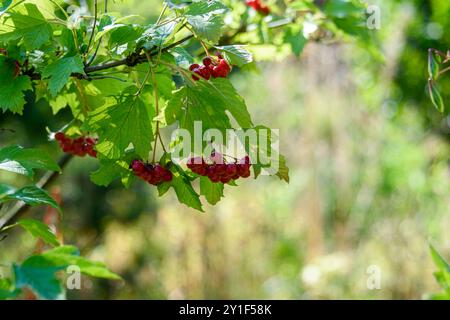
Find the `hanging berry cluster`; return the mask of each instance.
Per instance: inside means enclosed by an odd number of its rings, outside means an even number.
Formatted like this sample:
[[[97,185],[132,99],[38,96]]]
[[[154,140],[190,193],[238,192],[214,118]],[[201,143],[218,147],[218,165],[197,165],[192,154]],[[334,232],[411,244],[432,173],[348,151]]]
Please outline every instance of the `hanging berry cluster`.
[[[227,61],[224,59],[222,55],[218,54],[216,59],[208,56],[203,59],[203,65],[196,64],[192,64],[189,69],[191,71],[195,73],[208,81],[211,77],[216,78],[223,77],[221,78],[226,78],[231,71],[231,68]],[[192,75],[192,77],[196,82],[201,79],[195,75]]]
[[[75,139],[69,138],[63,132],[59,132],[55,134],[55,138],[58,142],[63,152],[82,157],[88,155],[95,158],[97,157],[97,152],[93,149],[98,140],[90,137],[79,137]]]
[[[246,0],[247,5],[250,7],[251,7],[259,13],[266,16],[267,15],[270,13],[270,10],[268,6],[262,3],[261,4],[261,0]]]
[[[233,180],[237,180],[240,178],[247,178],[251,176],[250,170],[251,166],[249,157],[247,156],[240,160],[236,160],[230,164],[226,162],[225,158],[217,153],[212,155],[210,164],[202,157],[190,158],[187,163],[188,168],[193,172],[201,176],[207,176],[212,182],[216,183],[220,182],[223,183],[227,183]]]
[[[168,182],[172,181],[173,177],[172,173],[170,171],[159,164],[154,165],[145,163],[140,160],[133,160],[130,166],[136,176],[149,183],[155,186],[163,182]]]

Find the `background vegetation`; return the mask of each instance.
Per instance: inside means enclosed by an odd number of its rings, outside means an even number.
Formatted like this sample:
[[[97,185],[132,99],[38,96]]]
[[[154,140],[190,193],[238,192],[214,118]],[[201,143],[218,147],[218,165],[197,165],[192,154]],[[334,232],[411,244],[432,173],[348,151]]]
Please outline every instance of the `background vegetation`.
[[[260,63],[256,72],[233,72],[231,80],[245,97],[256,122],[265,122],[270,128],[281,128],[281,147],[291,169],[291,183],[287,185],[271,179],[248,180],[239,188],[228,188],[225,199],[214,207],[206,207],[206,214],[200,214],[178,203],[174,197],[156,198],[156,190],[138,182],[129,192],[117,184],[104,188],[92,184],[87,173],[96,167],[96,160],[74,160],[50,192],[60,200],[64,211],[63,226],[65,242],[77,244],[86,256],[105,261],[109,268],[123,277],[125,282],[112,282],[83,279],[83,291],[68,291],[69,298],[119,299],[214,298],[302,299],[333,298],[394,298],[399,299],[422,298],[439,290],[432,273],[436,270],[429,253],[428,241],[436,245],[443,256],[450,257],[450,207],[449,134],[450,120],[437,113],[426,95],[427,49],[431,47],[446,51],[450,46],[450,2],[443,0],[390,1],[373,1],[381,7],[382,29],[377,32],[385,60],[377,60],[365,49],[354,43],[307,44],[300,59],[277,56],[279,61]],[[50,125],[51,108],[38,104],[26,106],[23,119],[7,114],[0,115],[0,128],[9,128],[16,131],[1,133],[0,143],[45,148],[56,157],[59,152],[55,144],[49,144],[45,135],[45,126],[59,128],[69,116],[63,112]],[[36,243],[31,237],[18,230],[0,243],[0,261],[5,264],[26,257]],[[112,3],[112,9],[128,14],[138,12],[149,20],[155,20],[161,6],[160,1],[130,1]],[[372,265],[381,267],[381,290],[367,290],[367,268]],[[442,79],[444,99],[450,102],[450,79]],[[0,179],[11,184],[20,184],[16,176],[0,173]],[[34,216],[42,216],[44,209],[33,209]]]

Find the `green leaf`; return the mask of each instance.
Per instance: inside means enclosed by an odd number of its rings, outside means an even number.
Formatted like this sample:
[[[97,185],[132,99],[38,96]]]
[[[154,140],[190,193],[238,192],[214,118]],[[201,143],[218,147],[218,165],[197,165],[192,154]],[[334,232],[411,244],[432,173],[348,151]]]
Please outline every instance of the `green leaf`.
[[[438,268],[439,270],[450,273],[450,265],[438,252],[434,247],[434,246],[430,244],[429,246],[430,248],[431,255],[435,264]]]
[[[200,0],[194,0],[194,2],[190,5],[189,6],[185,13],[185,14],[190,16],[203,15],[215,13],[217,14],[222,13],[227,10],[228,10],[228,7],[223,4],[222,1],[218,0],[210,0],[206,1]]]
[[[435,80],[438,78],[439,72],[439,65],[432,50],[429,51],[428,60],[428,71],[430,79]]]
[[[351,16],[360,15],[364,13],[362,5],[356,4],[351,0],[335,0],[331,1],[327,1],[327,2],[324,8],[324,12],[329,16],[340,18],[345,18]]]
[[[182,169],[176,165],[172,163],[172,168],[173,178],[171,182],[166,182],[159,185],[158,186],[159,195],[161,196],[165,194],[170,188],[174,189],[178,199],[180,203],[184,204],[199,211],[204,212],[202,206],[199,196],[192,186],[191,182],[184,173]]]
[[[77,94],[73,92],[69,92],[71,93],[62,94],[58,94],[56,98],[49,101],[49,103],[52,109],[54,115],[55,115],[61,110],[68,106],[69,106],[73,109],[77,109],[79,106],[79,102],[77,98]]]
[[[220,130],[224,135],[228,128],[231,128],[231,123],[225,111],[224,104],[222,97],[214,92],[216,88],[208,82],[201,80],[194,85],[185,87],[177,94],[177,97],[181,98],[181,103],[174,102],[174,106],[182,108],[180,112],[177,111],[176,114],[181,114],[181,119],[178,119],[181,127],[189,131],[194,140],[194,134],[195,122],[201,121],[203,130],[214,129]]]
[[[0,149],[0,170],[4,170],[25,175],[32,177],[34,174],[34,169],[38,169],[54,171],[60,171],[58,164],[49,156],[41,150],[37,149],[25,149],[19,146],[11,146]]]
[[[14,24],[14,31],[3,34],[0,34],[0,41],[6,41],[22,39],[23,42],[27,50],[32,51],[38,49],[47,42],[49,41],[52,36],[53,31],[51,26],[40,12],[36,5],[29,3],[25,3],[26,15],[19,12],[10,12],[9,14]]]
[[[0,300],[12,299],[16,297],[19,294],[19,290],[14,290],[14,289],[10,280],[8,279],[1,279],[0,277]]]
[[[213,43],[217,43],[220,38],[222,34],[222,27],[224,26],[224,22],[222,17],[218,15],[206,15],[204,16],[188,16],[187,19],[189,23],[194,30],[197,35],[201,38],[203,38]]]
[[[26,186],[16,191],[10,187],[8,192],[0,198],[0,202],[13,201],[22,201],[29,205],[33,206],[42,205],[49,205],[58,210],[61,210],[55,200],[51,198],[49,194],[44,190],[35,186]],[[7,187],[0,185],[0,190],[6,190]]]
[[[270,175],[278,176],[282,180],[288,183],[290,182],[289,174],[289,169],[286,164],[286,160],[284,156],[278,153],[280,152],[273,148],[279,138],[275,134],[271,129],[264,126],[258,126],[253,129],[257,131],[258,141],[257,145],[252,145],[245,147],[252,156],[253,169],[257,178],[263,169]]]
[[[62,246],[47,251],[39,255],[34,255],[25,260],[22,264],[13,266],[16,282],[16,288],[21,288],[28,287],[41,298],[46,299],[59,299],[64,297],[64,292],[60,283],[56,275],[57,272],[63,270],[69,266],[79,266],[80,272],[86,275],[101,278],[115,280],[121,279],[118,275],[108,270],[103,263],[89,260],[79,256],[79,250],[73,246]]]
[[[224,52],[225,58],[233,65],[240,67],[253,61],[253,57],[251,53],[244,49],[244,46],[240,45],[231,45],[227,46],[216,46],[215,48],[223,52]]]
[[[90,113],[88,119],[88,125],[94,132],[98,132],[100,139],[96,147],[99,154],[104,157],[110,159],[118,159],[122,158],[128,148],[132,145],[136,153],[143,158],[147,158],[148,154],[151,149],[151,143],[154,137],[152,132],[151,119],[153,118],[152,109],[139,97],[133,95],[125,98],[125,100],[113,106],[102,107]]]
[[[162,26],[152,26],[147,29],[138,40],[137,42],[148,50],[151,50],[155,46],[162,47],[164,43],[170,39],[176,29],[178,22],[172,22],[166,24]]]
[[[221,1],[214,0],[210,1],[197,1],[192,3],[185,12],[186,19],[198,36],[214,43],[217,43],[222,33],[222,27],[224,26],[223,15],[227,8]]]
[[[90,177],[92,182],[98,185],[103,186],[108,186],[113,181],[119,178],[129,178],[131,174],[129,168],[129,164],[125,161],[119,160],[121,161],[100,160],[100,168],[96,171],[92,173]]]
[[[284,37],[285,42],[290,44],[292,52],[296,55],[295,56],[299,57],[303,51],[304,48],[308,41],[303,35],[303,31],[301,27],[296,25],[293,25],[286,29]]]
[[[13,0],[4,0],[0,1],[0,12],[2,12],[6,11],[11,4],[12,4]]]
[[[203,195],[210,204],[213,205],[217,204],[224,195],[223,194],[224,188],[224,184],[220,183],[213,183],[209,178],[205,177],[201,176],[203,177],[200,177],[200,194]]]
[[[253,125],[250,114],[248,111],[246,104],[244,100],[239,94],[228,79],[224,78],[218,78],[212,79],[208,82],[212,94],[216,95],[221,99],[223,107],[230,112],[233,117],[237,122],[241,128],[247,129],[252,127]]]
[[[437,87],[434,81],[430,79],[428,83],[429,94],[432,102],[435,107],[438,111],[442,113],[445,111],[445,107],[444,102],[438,88]]]
[[[23,219],[18,221],[18,225],[22,227],[33,236],[42,240],[46,243],[53,246],[59,246],[60,244],[55,235],[51,230],[48,225],[45,224],[40,221],[32,219]]]
[[[41,256],[32,256],[25,261],[22,265],[18,265],[14,264],[13,267],[15,278],[15,284],[16,288],[23,288],[27,287],[30,289],[41,298],[51,300],[62,299],[64,296],[64,292],[60,283],[56,276],[55,272],[62,270],[65,266],[53,266],[46,261],[48,260]]]
[[[15,77],[15,65],[14,61],[5,57],[0,56],[0,68],[1,72],[0,83],[0,108],[4,112],[9,111],[13,113],[22,114],[24,105],[25,105],[24,91],[33,89],[30,78],[26,76],[19,76]]]
[[[125,44],[136,41],[139,37],[142,31],[132,26],[127,25],[123,25],[116,28],[110,33],[110,36],[109,45],[111,48]]]
[[[79,256],[79,251],[76,247],[72,246],[62,246],[45,252],[40,255],[47,260],[47,264],[55,267],[62,266],[66,267],[72,265],[78,266],[80,268],[80,272],[86,275],[94,277],[99,278],[114,280],[119,280],[122,278],[109,270],[103,263],[96,261],[92,261],[86,258]]]
[[[448,262],[440,255],[434,247],[430,244],[430,250],[432,258],[439,271],[435,272],[434,275],[436,280],[442,288],[446,293],[446,295],[450,296],[450,266]]]
[[[84,73],[84,66],[82,60],[80,56],[74,56],[72,57],[66,57],[59,60],[49,65],[44,69],[43,74],[43,78],[50,78],[49,83],[49,87],[50,93],[55,97],[61,89],[66,85],[72,73]]]

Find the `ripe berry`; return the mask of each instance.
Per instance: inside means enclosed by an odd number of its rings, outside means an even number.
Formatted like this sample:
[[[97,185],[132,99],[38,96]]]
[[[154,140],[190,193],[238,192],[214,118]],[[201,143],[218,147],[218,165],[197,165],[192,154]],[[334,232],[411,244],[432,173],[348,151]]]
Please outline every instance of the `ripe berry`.
[[[97,152],[93,149],[98,140],[88,137],[79,137],[75,139],[68,138],[63,132],[59,132],[55,134],[55,138],[58,142],[63,152],[82,157],[88,155],[95,158],[97,157]]]
[[[204,58],[203,61],[204,66],[208,67],[212,65],[213,63],[213,59],[210,57],[208,56]]]
[[[151,165],[153,164],[146,164],[140,160],[133,160],[130,165],[130,169],[134,172],[135,175],[143,180],[148,182],[148,183],[153,185],[157,185],[163,182],[168,182],[172,181],[173,177],[172,173],[170,171],[159,164]]]
[[[206,176],[214,183],[228,183],[232,180],[236,180],[240,178],[247,178],[251,176],[250,168],[251,166],[249,157],[247,156],[233,163],[227,163],[223,155],[217,152],[214,152],[210,155],[208,163],[202,157],[190,158],[187,163],[188,168],[193,172],[201,176]]]
[[[263,15],[268,15],[270,12],[270,10],[267,5],[263,4],[262,4],[260,0],[246,0],[247,5],[250,7],[251,7],[259,13]]]
[[[65,134],[61,132],[59,132],[55,134],[55,139],[58,141],[63,141],[65,137]]]
[[[192,64],[188,69],[197,75],[192,75],[192,78],[197,81],[200,80],[200,76],[205,79],[208,80],[212,77],[211,76],[215,78],[222,77],[226,78],[231,71],[231,67],[223,57],[223,56],[217,53],[217,61],[213,58],[208,56],[203,59],[203,65],[196,64]]]

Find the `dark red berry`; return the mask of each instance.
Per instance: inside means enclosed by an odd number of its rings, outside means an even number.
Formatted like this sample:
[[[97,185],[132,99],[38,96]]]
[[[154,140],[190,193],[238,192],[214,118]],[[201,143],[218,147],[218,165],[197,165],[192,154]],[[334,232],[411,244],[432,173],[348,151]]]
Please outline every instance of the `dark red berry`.
[[[172,181],[173,177],[172,173],[170,171],[166,171],[164,175],[163,174],[163,179],[165,182],[169,182]]]
[[[237,172],[237,168],[236,164],[229,164],[226,169],[226,171],[227,175],[232,176],[234,176]]]
[[[213,64],[213,61],[211,57],[208,56],[204,58],[203,61],[204,66],[208,67]]]
[[[65,134],[61,132],[59,132],[55,134],[55,139],[58,141],[63,141],[65,138]]]
[[[194,71],[194,70],[199,68],[201,66],[198,64],[192,64],[189,68],[190,71]]]

